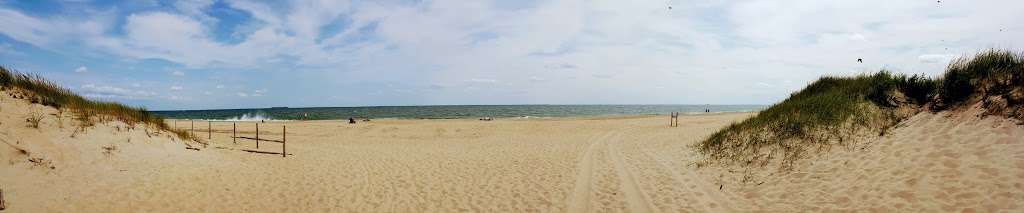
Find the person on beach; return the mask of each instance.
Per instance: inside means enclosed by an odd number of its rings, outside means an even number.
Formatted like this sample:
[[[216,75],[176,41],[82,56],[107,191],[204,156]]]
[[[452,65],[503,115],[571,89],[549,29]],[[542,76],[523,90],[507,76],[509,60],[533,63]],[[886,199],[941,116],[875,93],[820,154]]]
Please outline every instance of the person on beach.
[[[353,117],[352,119],[350,116],[349,120],[349,124],[355,124],[356,122]]]

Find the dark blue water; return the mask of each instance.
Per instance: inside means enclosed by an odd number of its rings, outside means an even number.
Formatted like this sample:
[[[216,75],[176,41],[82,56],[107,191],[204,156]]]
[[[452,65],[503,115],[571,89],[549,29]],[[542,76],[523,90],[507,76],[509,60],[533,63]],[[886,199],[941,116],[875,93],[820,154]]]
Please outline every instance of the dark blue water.
[[[243,120],[334,120],[352,118],[385,118],[408,119],[446,119],[491,117],[498,118],[521,117],[564,117],[667,114],[674,112],[680,112],[686,114],[704,113],[708,109],[711,113],[728,112],[745,112],[762,110],[765,106],[761,105],[452,105],[450,106],[385,106],[363,107],[328,107],[306,108],[274,108],[252,109],[196,110],[172,111],[153,111],[153,113],[167,118],[184,119]]]

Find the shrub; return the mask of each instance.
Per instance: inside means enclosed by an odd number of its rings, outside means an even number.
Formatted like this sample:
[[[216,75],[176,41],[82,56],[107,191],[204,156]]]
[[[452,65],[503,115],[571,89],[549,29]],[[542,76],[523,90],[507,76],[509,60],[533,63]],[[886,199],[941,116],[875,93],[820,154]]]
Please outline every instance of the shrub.
[[[901,92],[915,103],[920,105],[929,102],[934,95],[939,84],[939,81],[927,77],[923,75],[918,75],[914,75],[909,77],[903,76],[897,76],[898,88],[900,92]]]

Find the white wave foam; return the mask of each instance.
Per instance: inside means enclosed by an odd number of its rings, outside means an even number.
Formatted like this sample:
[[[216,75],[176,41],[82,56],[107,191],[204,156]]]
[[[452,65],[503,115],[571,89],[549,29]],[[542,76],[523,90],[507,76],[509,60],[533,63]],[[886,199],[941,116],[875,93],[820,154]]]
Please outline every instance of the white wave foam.
[[[261,112],[257,112],[255,113],[247,113],[233,118],[225,119],[225,121],[269,121],[274,120],[273,118]]]

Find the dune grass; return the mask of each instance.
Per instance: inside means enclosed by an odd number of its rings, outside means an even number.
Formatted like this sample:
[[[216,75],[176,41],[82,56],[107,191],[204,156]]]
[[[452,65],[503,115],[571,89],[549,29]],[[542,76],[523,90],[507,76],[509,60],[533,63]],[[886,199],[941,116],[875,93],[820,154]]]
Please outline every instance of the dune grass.
[[[828,146],[830,142],[844,143],[854,139],[857,134],[883,133],[885,129],[906,117],[898,112],[898,108],[907,105],[916,105],[931,95],[936,82],[922,76],[894,75],[887,71],[850,77],[823,77],[781,102],[773,105],[761,112],[756,116],[731,125],[717,132],[698,145],[698,149],[712,158],[720,160],[726,159],[747,164],[764,164],[773,159],[780,158],[787,162],[791,162],[802,157],[808,148]]]
[[[0,66],[0,89],[7,90],[18,90],[29,94],[26,98],[35,103],[56,108],[62,111],[66,110],[73,113],[81,126],[86,127],[93,125],[97,121],[102,121],[113,119],[132,125],[141,124],[147,125],[172,132],[181,139],[188,140],[195,140],[188,132],[173,130],[168,127],[163,118],[153,115],[144,108],[127,106],[120,103],[90,100],[76,94],[72,91],[62,87],[39,76],[19,73]]]
[[[1020,120],[1024,120],[1024,110],[1020,110],[1024,102],[1024,53],[996,50],[990,50],[981,53],[972,59],[962,58],[957,59],[950,63],[945,74],[941,78],[941,85],[937,90],[938,95],[932,108],[936,110],[950,109],[981,102],[989,114],[1011,117]]]
[[[1024,110],[1020,110],[1024,102],[1024,54],[1001,50],[986,50],[971,58],[958,58],[951,63],[942,77],[934,79],[921,75],[911,75],[893,74],[884,70],[877,73],[848,77],[829,76],[823,77],[779,103],[773,105],[751,118],[727,126],[696,145],[698,150],[712,160],[733,164],[764,165],[773,160],[781,160],[784,167],[808,155],[808,150],[826,149],[835,144],[846,144],[864,136],[883,135],[900,121],[923,109],[944,110],[967,106],[981,101],[991,113],[1024,120]]]

